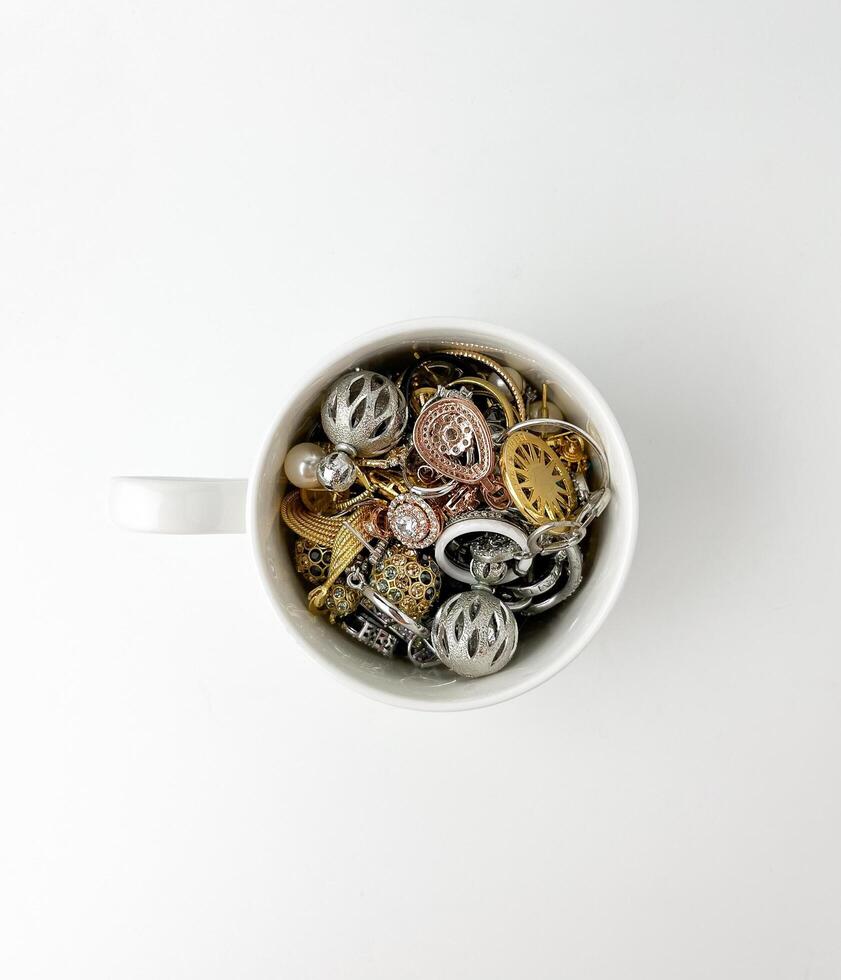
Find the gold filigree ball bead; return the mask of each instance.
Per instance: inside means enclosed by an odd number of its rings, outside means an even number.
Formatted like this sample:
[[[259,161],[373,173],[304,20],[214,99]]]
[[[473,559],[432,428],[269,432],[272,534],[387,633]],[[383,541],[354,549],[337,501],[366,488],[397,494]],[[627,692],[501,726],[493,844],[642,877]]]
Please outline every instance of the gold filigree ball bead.
[[[430,556],[418,553],[400,544],[390,546],[385,552],[382,560],[371,573],[370,584],[381,594],[413,618],[420,620],[430,612],[439,599],[441,588],[441,574],[439,566]]]
[[[310,584],[317,585],[325,581],[328,575],[332,554],[331,549],[323,547],[313,542],[299,537],[294,544],[294,559],[297,572]]]
[[[588,453],[587,448],[582,438],[577,435],[574,434],[570,435],[565,435],[551,444],[565,461],[571,464],[586,464],[588,460]]]
[[[361,593],[356,590],[352,589],[343,582],[339,581],[334,583],[328,590],[325,603],[325,607],[331,623],[356,611],[359,604]]]

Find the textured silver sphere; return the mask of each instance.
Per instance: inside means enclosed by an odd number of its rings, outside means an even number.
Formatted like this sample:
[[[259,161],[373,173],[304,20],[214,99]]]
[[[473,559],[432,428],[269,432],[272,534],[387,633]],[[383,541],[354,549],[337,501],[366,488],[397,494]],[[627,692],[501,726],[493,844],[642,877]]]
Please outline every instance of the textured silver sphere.
[[[329,490],[339,492],[349,489],[356,480],[356,467],[352,460],[345,452],[337,451],[326,455],[318,462],[317,471],[317,476],[321,486]]]
[[[508,572],[508,566],[503,562],[484,559],[473,557],[470,563],[470,571],[477,583],[488,588],[492,588],[502,583]]]
[[[460,593],[447,600],[439,609],[435,617],[432,630],[432,641],[439,658],[444,665],[462,676],[473,678],[489,675],[502,669],[511,659],[517,647],[518,629],[515,617],[505,604],[489,591],[481,588]]]
[[[394,446],[403,434],[407,423],[408,411],[404,397],[395,384],[379,373],[366,370],[359,370],[342,375],[329,389],[321,410],[322,425],[329,440],[341,449],[350,448],[363,456],[376,455]]]
[[[321,485],[317,472],[318,465],[324,455],[324,451],[315,443],[304,442],[294,446],[287,452],[284,462],[284,470],[288,480],[295,486],[304,489],[320,489]]]

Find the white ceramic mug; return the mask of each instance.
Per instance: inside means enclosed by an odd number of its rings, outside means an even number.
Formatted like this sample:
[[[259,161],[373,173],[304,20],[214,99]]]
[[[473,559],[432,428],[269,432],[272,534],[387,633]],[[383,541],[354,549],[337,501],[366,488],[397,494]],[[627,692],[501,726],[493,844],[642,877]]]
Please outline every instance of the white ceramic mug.
[[[264,439],[249,480],[227,480],[144,477],[114,477],[110,512],[117,524],[132,530],[172,533],[248,532],[259,578],[280,617],[301,648],[341,680],[368,696],[394,705],[429,710],[455,710],[485,706],[517,696],[543,683],[572,661],[599,629],[618,597],[630,567],[637,535],[638,511],[637,487],[631,456],[618,423],[598,391],[573,365],[552,349],[521,334],[474,320],[441,317],[398,322],[349,341],[303,377],[287,399]],[[478,349],[520,371],[533,385],[549,384],[549,395],[569,420],[587,429],[601,442],[610,462],[613,497],[605,513],[591,526],[592,543],[583,584],[570,600],[546,615],[544,623],[524,635],[512,662],[501,672],[479,679],[466,679],[444,669],[420,670],[407,661],[383,659],[306,610],[306,591],[291,562],[285,532],[278,519],[279,502],[286,486],[282,463],[288,448],[304,437],[329,382],[354,366],[375,367],[416,351],[433,350],[455,345]]]

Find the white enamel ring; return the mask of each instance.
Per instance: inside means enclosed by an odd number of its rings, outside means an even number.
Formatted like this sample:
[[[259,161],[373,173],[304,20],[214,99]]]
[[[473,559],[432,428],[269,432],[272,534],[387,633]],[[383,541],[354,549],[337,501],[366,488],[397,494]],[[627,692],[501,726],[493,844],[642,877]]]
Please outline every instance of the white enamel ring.
[[[447,545],[457,538],[467,534],[486,532],[502,535],[514,541],[523,553],[528,553],[528,534],[511,522],[490,518],[468,518],[452,521],[440,535],[435,545],[435,558],[442,571],[453,579],[468,584],[475,584],[475,579],[468,568],[462,568],[450,559],[446,552]],[[531,565],[533,558],[529,556],[518,560],[513,567],[509,567],[504,578],[497,584],[504,584],[518,579],[527,572]]]

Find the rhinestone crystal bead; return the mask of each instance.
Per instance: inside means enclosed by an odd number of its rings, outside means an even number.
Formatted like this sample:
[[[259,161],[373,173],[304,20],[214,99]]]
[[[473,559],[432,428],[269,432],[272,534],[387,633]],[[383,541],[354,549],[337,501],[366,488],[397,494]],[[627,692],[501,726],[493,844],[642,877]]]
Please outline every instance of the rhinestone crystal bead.
[[[332,554],[331,550],[306,539],[298,538],[295,542],[294,555],[296,570],[307,582],[316,585],[322,583],[327,578]]]
[[[325,606],[331,622],[344,617],[356,611],[360,600],[359,593],[352,589],[342,582],[336,582],[330,588],[327,593]]]
[[[337,451],[326,455],[322,458],[317,467],[317,475],[322,486],[329,490],[338,491],[345,491],[353,485],[356,477],[356,468],[351,458],[345,452]]]
[[[389,505],[388,514],[389,526],[395,538],[408,548],[421,549],[427,547],[434,543],[441,531],[442,525],[441,520],[434,508],[426,501],[410,493],[406,493],[394,498]]]
[[[407,547],[399,544],[388,547],[381,562],[371,573],[370,584],[377,591],[414,619],[420,620],[431,610],[440,595],[441,573],[436,562],[430,556],[417,554]]]

